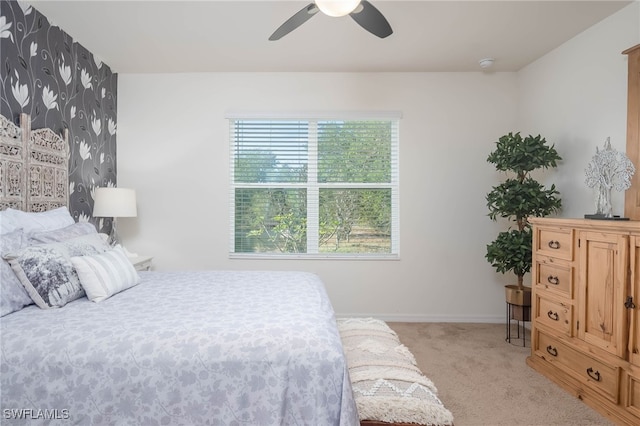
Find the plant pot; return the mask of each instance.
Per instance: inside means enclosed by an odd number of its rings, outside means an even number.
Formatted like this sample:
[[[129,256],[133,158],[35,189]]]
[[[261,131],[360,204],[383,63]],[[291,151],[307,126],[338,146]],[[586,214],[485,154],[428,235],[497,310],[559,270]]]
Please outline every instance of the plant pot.
[[[506,285],[505,290],[506,302],[513,305],[524,306],[531,307],[531,287],[519,287],[516,285]]]
[[[519,287],[516,285],[507,285],[505,288],[505,292],[506,302],[510,305],[510,319],[521,321],[531,321],[531,287]]]

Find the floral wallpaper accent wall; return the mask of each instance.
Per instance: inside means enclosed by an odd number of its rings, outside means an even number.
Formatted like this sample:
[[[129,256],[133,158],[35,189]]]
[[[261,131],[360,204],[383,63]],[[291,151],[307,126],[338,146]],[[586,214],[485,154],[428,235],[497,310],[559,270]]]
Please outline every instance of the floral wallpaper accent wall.
[[[57,26],[50,24],[45,16],[28,4],[21,1],[0,0],[0,113],[18,123],[20,113],[30,114],[32,129],[47,127],[60,134],[65,127],[69,129],[70,156],[69,175],[70,210],[76,221],[93,221],[101,232],[110,232],[111,221],[92,218],[93,194],[97,187],[116,185],[117,75],[110,68]]]

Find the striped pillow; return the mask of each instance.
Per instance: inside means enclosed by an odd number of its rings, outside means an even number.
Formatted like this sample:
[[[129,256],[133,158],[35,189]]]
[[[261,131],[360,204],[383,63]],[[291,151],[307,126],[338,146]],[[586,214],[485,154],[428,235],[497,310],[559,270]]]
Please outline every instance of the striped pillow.
[[[100,254],[84,256],[72,257],[71,261],[78,275],[81,284],[90,300],[96,302],[102,301],[122,291],[134,286],[140,282],[140,277],[120,246],[118,246],[107,252]]]

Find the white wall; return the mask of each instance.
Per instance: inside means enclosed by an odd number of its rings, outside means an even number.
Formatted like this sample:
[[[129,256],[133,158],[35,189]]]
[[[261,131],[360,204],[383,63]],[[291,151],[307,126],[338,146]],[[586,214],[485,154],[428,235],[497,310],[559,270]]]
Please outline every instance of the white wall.
[[[606,138],[610,136],[612,147],[624,153],[626,146],[627,73],[627,56],[620,53],[640,42],[640,3],[635,2],[607,19],[599,23],[528,66],[518,73],[518,121],[520,129],[527,132],[542,133],[549,142],[553,142],[563,159],[557,170],[557,174],[550,178],[559,188],[564,206],[561,217],[583,217],[585,213],[595,213],[593,191],[586,186],[584,171],[595,153],[596,147],[602,148]],[[613,192],[614,214],[624,215],[624,193]]]
[[[501,321],[505,312],[502,288],[506,278],[496,274],[484,258],[485,246],[501,228],[487,218],[484,195],[497,182],[497,174],[485,160],[496,138],[515,127],[516,74],[449,73],[343,74],[321,73],[220,73],[212,74],[119,75],[118,136],[118,185],[137,189],[140,216],[136,219],[120,219],[119,229],[130,250],[155,256],[155,269],[293,269],[317,272],[323,280],[338,314],[375,315],[382,318],[432,320]],[[257,260],[228,260],[229,223],[228,128],[225,110],[273,111],[312,110],[400,110],[404,114],[400,123],[401,207],[401,261]]]
[[[488,220],[484,196],[502,177],[485,161],[497,138],[510,131],[541,134],[556,146],[565,159],[557,171],[541,174],[542,181],[555,182],[562,193],[565,216],[580,216],[591,211],[591,195],[585,187],[583,171],[595,150],[610,135],[615,148],[624,149],[626,102],[626,59],[619,52],[640,42],[637,2],[594,27],[517,73],[351,73],[248,73],[119,75],[118,136],[118,185],[138,190],[139,218],[119,221],[121,234],[130,250],[155,256],[155,269],[291,269],[317,272],[324,281],[338,315],[371,315],[392,320],[503,322],[504,316],[503,284],[512,283],[512,276],[497,275],[484,258],[486,246],[504,226]],[[401,206],[401,261],[258,260],[228,260],[229,221],[228,192],[228,125],[223,113],[228,110],[401,110],[404,117],[400,122]]]

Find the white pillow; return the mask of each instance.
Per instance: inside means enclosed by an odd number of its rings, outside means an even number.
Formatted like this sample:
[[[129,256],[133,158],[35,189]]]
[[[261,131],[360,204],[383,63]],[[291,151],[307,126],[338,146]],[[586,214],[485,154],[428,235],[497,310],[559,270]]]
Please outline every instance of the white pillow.
[[[22,228],[25,233],[48,231],[66,227],[75,223],[67,207],[63,206],[58,208],[42,212],[26,212],[9,208],[5,211],[2,220],[7,223],[2,225],[2,232],[9,232],[14,229]],[[14,228],[8,230],[9,226]]]
[[[30,233],[26,235],[29,244],[36,244],[60,242],[80,236],[91,234],[98,234],[98,233],[94,225],[88,222],[74,222],[73,224],[62,228],[46,231]]]
[[[23,231],[21,227],[17,225],[11,215],[5,210],[0,212],[0,235],[7,234],[19,230]]]
[[[9,264],[6,260],[0,258],[0,316],[6,315],[12,312],[19,311],[25,306],[32,304],[33,301]],[[4,234],[0,237],[0,254],[4,255],[6,253],[21,249],[24,245],[24,235],[21,229],[13,232]]]
[[[80,282],[86,293],[89,299],[95,302],[100,302],[122,291],[134,286],[140,282],[140,277],[132,264],[128,259],[121,247],[118,246],[113,249],[101,254],[73,257],[72,256],[71,261],[78,275]]]

